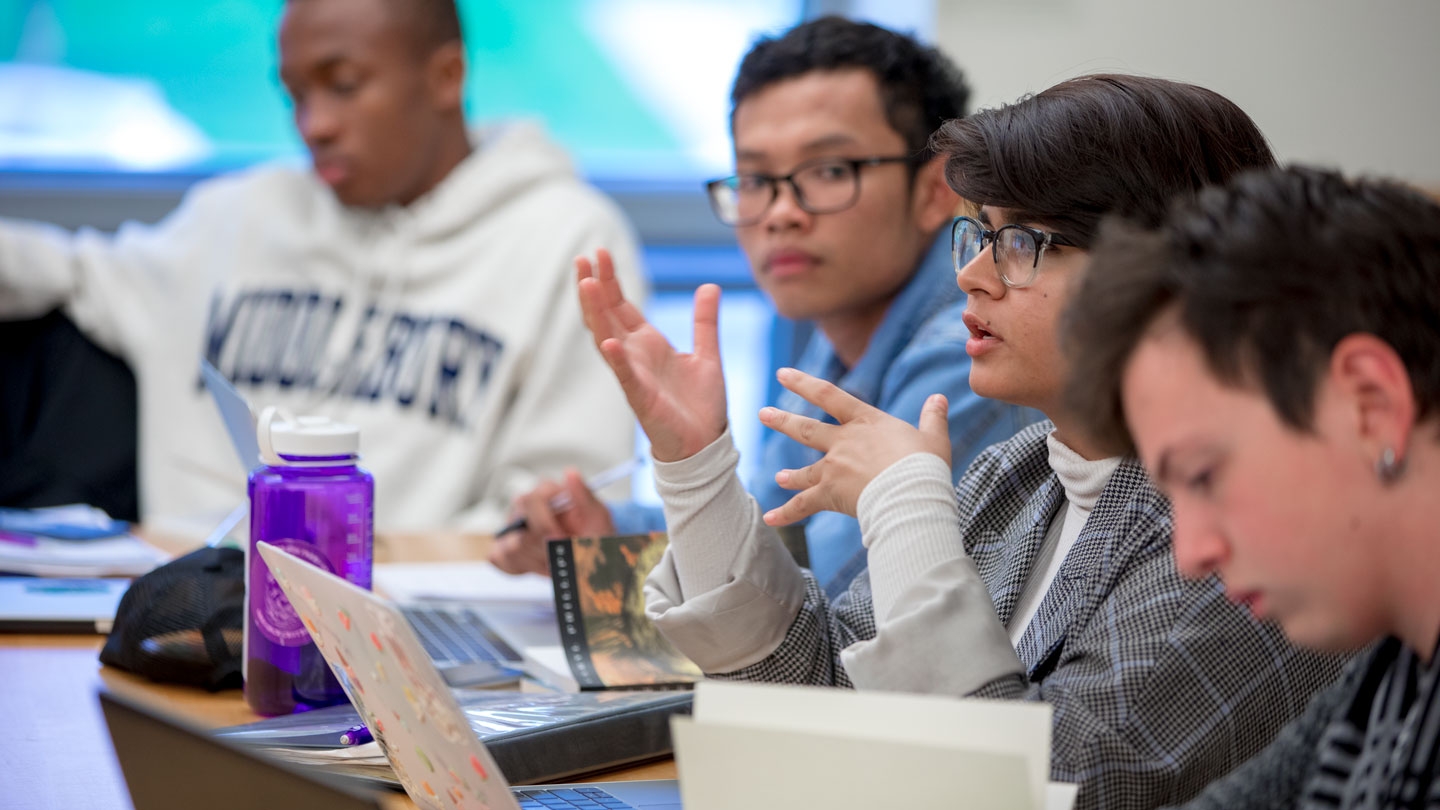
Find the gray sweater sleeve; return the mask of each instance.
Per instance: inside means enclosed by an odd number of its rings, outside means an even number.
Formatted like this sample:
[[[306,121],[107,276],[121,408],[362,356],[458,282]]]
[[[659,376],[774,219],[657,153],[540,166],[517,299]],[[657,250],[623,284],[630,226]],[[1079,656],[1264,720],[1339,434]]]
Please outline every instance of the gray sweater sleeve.
[[[867,586],[835,606],[808,585],[814,580],[797,566],[733,473],[738,455],[727,434],[691,458],[656,466],[656,479],[670,530],[670,547],[646,582],[647,614],[667,640],[709,674],[730,674],[738,678],[806,683],[847,683],[865,688],[925,693],[966,694],[1002,676],[1022,677],[1024,670],[993,610],[990,595],[960,541],[948,466],[929,454],[915,454],[891,466],[868,485],[861,499],[860,519],[870,550],[871,576],[886,595],[886,612],[877,627]],[[753,672],[747,669],[765,661],[791,639],[779,658]],[[952,643],[935,645],[935,638],[952,639]],[[841,672],[832,664],[843,659]]]

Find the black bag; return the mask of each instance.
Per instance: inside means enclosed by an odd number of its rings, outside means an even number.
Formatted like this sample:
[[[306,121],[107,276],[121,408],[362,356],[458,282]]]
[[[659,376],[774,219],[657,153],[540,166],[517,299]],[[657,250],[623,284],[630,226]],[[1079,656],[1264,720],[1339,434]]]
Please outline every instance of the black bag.
[[[179,558],[135,580],[120,602],[112,630],[100,654],[100,662],[160,681],[198,685],[214,691],[242,686],[244,586],[244,553],[239,549],[206,547]]]

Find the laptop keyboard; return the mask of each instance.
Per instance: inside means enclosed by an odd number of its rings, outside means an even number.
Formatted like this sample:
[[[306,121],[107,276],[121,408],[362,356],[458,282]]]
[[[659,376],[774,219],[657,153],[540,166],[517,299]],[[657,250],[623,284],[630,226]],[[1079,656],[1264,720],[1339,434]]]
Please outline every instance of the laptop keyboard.
[[[631,805],[616,798],[602,789],[585,787],[573,789],[512,789],[521,810],[570,810],[570,808],[589,808],[611,810],[633,810]]]
[[[400,606],[402,613],[413,628],[429,655],[440,665],[479,662],[500,663],[519,660],[519,655],[490,631],[482,618],[469,608],[414,604]]]

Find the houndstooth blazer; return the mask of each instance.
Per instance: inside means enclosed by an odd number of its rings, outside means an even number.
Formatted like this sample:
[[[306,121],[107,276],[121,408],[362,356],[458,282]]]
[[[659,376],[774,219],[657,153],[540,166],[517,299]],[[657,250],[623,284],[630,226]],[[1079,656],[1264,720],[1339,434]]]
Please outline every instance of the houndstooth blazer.
[[[1345,661],[1291,647],[1274,625],[1262,624],[1226,599],[1217,579],[1187,580],[1178,575],[1171,556],[1172,508],[1134,459],[1118,466],[1016,649],[1025,672],[986,683],[973,697],[1046,701],[1053,706],[1052,779],[1082,784],[1078,807],[1136,810],[1184,800],[1264,747],[1286,722],[1299,714],[1311,696],[1333,680]],[[1045,421],[984,452],[957,486],[962,540],[989,592],[1001,625],[1010,621],[1050,523],[1064,503],[1064,490],[1049,465],[1045,437],[1054,427]],[[877,636],[867,573],[832,604],[808,574],[805,600],[778,649],[756,664],[718,677],[793,683],[852,685],[839,655],[846,647]]]

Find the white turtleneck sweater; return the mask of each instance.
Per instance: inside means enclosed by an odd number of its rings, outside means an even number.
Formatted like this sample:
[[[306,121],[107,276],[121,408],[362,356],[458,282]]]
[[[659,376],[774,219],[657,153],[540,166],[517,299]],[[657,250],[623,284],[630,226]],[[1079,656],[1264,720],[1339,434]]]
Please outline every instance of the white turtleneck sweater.
[[[1085,459],[1073,450],[1056,439],[1053,433],[1047,437],[1049,464],[1057,474],[1065,491],[1067,503],[1052,522],[1032,568],[1032,572],[1008,628],[1011,643],[1018,645],[1061,566],[1079,536],[1103,489],[1118,465],[1120,458],[1114,457],[1093,461]]]

